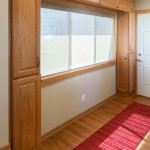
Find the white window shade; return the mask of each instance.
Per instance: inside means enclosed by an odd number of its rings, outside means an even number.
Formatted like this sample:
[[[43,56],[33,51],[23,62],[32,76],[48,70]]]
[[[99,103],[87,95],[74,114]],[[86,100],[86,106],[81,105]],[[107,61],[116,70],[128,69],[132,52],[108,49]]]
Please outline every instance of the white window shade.
[[[46,76],[83,67],[95,64],[100,63],[106,62],[114,59],[115,39],[115,17],[108,15],[102,15],[98,13],[87,11],[71,9],[70,7],[61,6],[61,7],[53,5],[52,6],[44,3],[44,8],[41,9],[41,75]]]

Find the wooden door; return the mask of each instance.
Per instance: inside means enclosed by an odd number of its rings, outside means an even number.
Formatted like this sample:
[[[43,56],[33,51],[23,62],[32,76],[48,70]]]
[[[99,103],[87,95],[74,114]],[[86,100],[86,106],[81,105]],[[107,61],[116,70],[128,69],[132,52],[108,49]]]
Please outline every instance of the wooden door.
[[[12,0],[12,78],[15,79],[32,75],[39,74],[39,53],[40,35],[39,37],[40,31],[40,26],[39,28],[40,20],[39,22],[40,14],[40,0]]]
[[[117,91],[122,92],[128,92],[128,55],[118,54],[117,59]]]
[[[101,5],[106,6],[104,7],[115,8],[117,7],[116,2],[116,0],[101,0]]]
[[[12,96],[13,94],[12,107],[12,132],[13,138],[12,136],[13,148],[15,150],[31,150],[35,149],[35,150],[39,148],[41,140],[40,135],[41,137],[41,131],[40,127],[41,121],[40,116],[41,110],[40,97],[40,89],[41,91],[40,84],[40,76],[36,75],[37,76],[33,76],[16,80],[14,80],[12,84],[13,89]]]
[[[130,9],[130,4],[129,0],[117,0],[117,8],[120,10],[125,11],[129,11]]]

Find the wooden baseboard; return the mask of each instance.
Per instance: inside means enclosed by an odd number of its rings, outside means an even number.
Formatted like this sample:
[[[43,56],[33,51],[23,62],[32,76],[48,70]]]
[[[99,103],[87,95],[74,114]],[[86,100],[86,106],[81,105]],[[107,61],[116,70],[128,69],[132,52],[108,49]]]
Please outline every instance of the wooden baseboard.
[[[132,97],[136,95],[136,91],[134,90],[128,93],[123,92],[119,91],[117,91],[117,95],[123,97],[128,98]]]
[[[0,147],[0,150],[11,150],[10,145],[9,143],[8,145],[6,145],[2,147]]]
[[[112,96],[101,102],[95,106],[91,108],[76,116],[66,122],[51,130],[42,136],[42,141],[46,139],[62,129],[74,122],[79,119],[91,112],[103,105],[109,101],[116,96],[116,94]]]

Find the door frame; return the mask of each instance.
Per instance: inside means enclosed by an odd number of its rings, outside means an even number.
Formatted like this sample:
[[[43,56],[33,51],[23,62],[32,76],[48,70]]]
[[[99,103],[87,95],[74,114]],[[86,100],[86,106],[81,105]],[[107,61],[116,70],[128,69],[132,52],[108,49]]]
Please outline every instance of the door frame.
[[[144,10],[136,10],[135,13],[136,16],[135,17],[136,21],[135,26],[135,32],[136,30],[135,34],[136,33],[135,37],[136,35],[135,41],[136,55],[136,61],[137,59],[137,52],[138,54],[137,45],[137,16],[140,14],[146,14],[150,13],[150,9],[144,9],[146,10],[142,9]],[[136,93],[138,96],[137,89],[137,81],[138,83],[137,74],[137,61],[136,63]],[[140,96],[145,97],[145,96],[140,95]],[[150,98],[148,97],[147,97],[145,98]]]

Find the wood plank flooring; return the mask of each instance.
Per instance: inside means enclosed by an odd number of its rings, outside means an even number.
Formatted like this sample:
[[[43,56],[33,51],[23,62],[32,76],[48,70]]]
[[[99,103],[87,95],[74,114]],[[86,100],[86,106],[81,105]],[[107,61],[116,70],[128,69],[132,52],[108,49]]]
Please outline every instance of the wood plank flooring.
[[[68,126],[50,137],[42,142],[41,150],[71,150],[78,145],[87,138],[109,121],[120,112],[133,102],[137,102],[142,104],[149,105],[150,107],[150,99],[139,96],[138,96],[131,98],[124,98],[117,96],[116,97],[112,99],[108,102],[102,106],[90,113],[73,123]],[[138,147],[137,150],[150,150],[150,131],[145,137]]]

